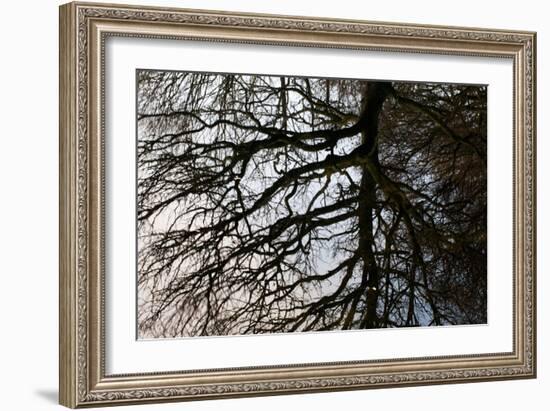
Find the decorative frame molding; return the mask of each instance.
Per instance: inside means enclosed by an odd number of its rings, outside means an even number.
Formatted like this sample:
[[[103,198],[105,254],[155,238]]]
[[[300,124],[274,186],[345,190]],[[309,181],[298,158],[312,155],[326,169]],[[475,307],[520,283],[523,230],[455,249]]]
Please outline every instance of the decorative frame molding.
[[[60,7],[60,404],[72,407],[259,395],[478,381],[519,378],[536,377],[535,238],[535,138],[536,34],[531,32],[506,31],[267,15],[82,3],[70,3]],[[486,56],[514,59],[514,176],[515,180],[514,207],[515,266],[514,271],[514,352],[478,355],[268,367],[112,376],[105,375],[103,297],[104,284],[103,153],[103,81],[104,39],[109,36],[185,39],[293,46],[327,47],[421,53]]]

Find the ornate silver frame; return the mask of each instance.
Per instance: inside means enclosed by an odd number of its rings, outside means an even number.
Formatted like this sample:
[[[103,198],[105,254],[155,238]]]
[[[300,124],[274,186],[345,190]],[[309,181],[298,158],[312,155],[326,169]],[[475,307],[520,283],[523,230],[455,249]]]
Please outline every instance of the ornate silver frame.
[[[535,261],[535,100],[535,33],[451,27],[429,26],[252,14],[83,3],[70,3],[60,7],[60,404],[75,407],[293,393],[523,378],[534,378],[536,374]],[[514,219],[515,252],[514,281],[514,348],[512,352],[479,355],[299,365],[192,372],[148,373],[137,375],[105,375],[104,364],[103,269],[103,126],[103,81],[104,41],[109,36],[184,39],[276,45],[386,50],[408,53],[426,53],[499,57],[512,59],[514,64]]]

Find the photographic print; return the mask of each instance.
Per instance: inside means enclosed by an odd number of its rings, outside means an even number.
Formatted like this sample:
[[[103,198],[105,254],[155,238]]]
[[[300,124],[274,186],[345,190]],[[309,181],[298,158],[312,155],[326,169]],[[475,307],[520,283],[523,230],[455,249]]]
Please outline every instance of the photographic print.
[[[487,86],[475,85],[146,70],[137,70],[137,154],[138,338],[167,338],[448,325],[483,324],[487,319],[487,137]]]

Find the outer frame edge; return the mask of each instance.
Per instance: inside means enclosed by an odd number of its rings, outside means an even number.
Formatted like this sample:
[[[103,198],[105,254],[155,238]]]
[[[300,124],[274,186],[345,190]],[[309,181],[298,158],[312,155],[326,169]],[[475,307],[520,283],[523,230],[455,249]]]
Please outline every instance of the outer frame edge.
[[[76,173],[75,163],[76,129],[76,118],[74,106],[76,99],[76,17],[74,4],[67,4],[59,6],[59,399],[59,404],[72,408],[77,407],[77,344],[76,301],[75,265],[76,239],[75,229]]]

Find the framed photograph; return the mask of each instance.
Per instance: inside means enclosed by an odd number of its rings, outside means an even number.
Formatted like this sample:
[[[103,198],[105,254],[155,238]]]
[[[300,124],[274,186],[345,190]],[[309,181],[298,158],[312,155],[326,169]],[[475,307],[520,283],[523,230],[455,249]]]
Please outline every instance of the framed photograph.
[[[536,377],[535,284],[535,33],[510,31],[83,3],[70,3],[60,7],[60,404],[73,407],[449,383]]]

